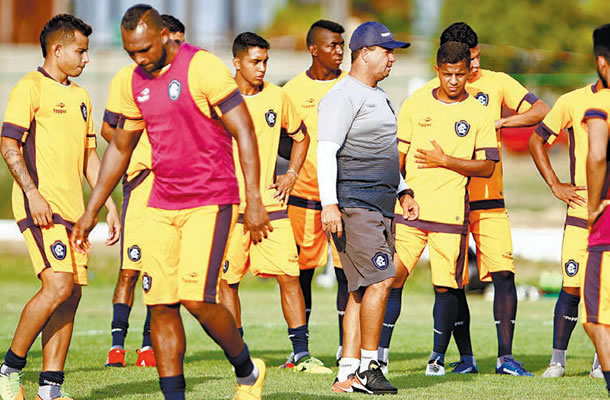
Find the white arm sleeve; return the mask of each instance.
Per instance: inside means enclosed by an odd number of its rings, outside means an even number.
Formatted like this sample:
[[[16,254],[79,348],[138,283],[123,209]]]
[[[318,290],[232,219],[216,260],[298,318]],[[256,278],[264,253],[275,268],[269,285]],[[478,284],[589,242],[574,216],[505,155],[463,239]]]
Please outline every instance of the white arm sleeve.
[[[318,163],[317,167],[319,190],[322,206],[333,204],[338,204],[337,193],[337,160],[336,155],[340,147],[340,145],[334,142],[328,141],[318,141],[317,158]]]
[[[408,187],[402,175],[402,173],[399,174],[400,178],[399,184],[397,190],[397,194],[403,191],[404,190],[408,189]]]

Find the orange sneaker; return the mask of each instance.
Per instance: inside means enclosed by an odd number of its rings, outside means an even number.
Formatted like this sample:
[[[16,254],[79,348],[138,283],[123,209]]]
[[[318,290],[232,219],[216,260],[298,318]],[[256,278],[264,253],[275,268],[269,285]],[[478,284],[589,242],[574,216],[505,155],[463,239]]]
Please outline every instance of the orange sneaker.
[[[354,374],[350,374],[346,380],[342,382],[338,381],[338,377],[337,379],[336,377],[332,387],[332,392],[345,393],[350,393],[354,392],[352,385],[354,381]]]
[[[136,350],[138,357],[136,362],[136,366],[141,367],[156,367],[156,361],[153,349],[151,346],[143,350],[141,349]]]
[[[123,349],[116,348],[110,350],[105,364],[106,367],[126,367],[125,360],[125,355],[126,351]]]

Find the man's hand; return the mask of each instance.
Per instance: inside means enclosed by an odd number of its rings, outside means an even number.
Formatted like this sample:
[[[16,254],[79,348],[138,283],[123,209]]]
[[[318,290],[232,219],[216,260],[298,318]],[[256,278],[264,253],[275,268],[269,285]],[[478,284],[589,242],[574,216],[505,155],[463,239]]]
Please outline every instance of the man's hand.
[[[343,228],[342,224],[341,213],[337,204],[331,204],[323,207],[321,217],[322,226],[324,230],[331,234],[336,233],[337,237],[341,237],[342,235]]]
[[[412,196],[408,194],[404,194],[400,199],[400,203],[403,210],[403,217],[408,220],[413,221],[411,220],[416,220],[419,216],[419,206]]]
[[[576,208],[576,205],[581,206],[586,206],[586,199],[581,196],[576,192],[586,190],[586,186],[575,186],[571,184],[558,182],[558,183],[550,186],[552,193],[560,200],[564,202],[571,208]]]
[[[294,169],[289,169],[285,174],[277,176],[275,183],[266,187],[269,189],[277,189],[272,198],[279,200],[283,204],[287,203],[288,199],[293,188],[297,180],[298,176]]]
[[[113,202],[113,206],[108,208],[106,220],[108,227],[108,235],[105,243],[108,247],[114,244],[120,239],[121,225],[120,218],[116,207]]]
[[[495,121],[495,129],[498,130],[502,128],[506,122],[506,120],[505,118],[501,118]]]
[[[244,213],[244,232],[249,231],[251,240],[255,244],[262,242],[263,238],[268,238],[268,233],[273,231],[269,218],[260,198],[255,201],[247,201]]]
[[[42,196],[37,188],[33,188],[25,194],[28,200],[30,210],[34,224],[38,226],[48,226],[53,225],[53,221],[52,216],[53,213],[51,208],[47,201]]]
[[[446,156],[442,149],[434,140],[435,139],[430,139],[433,146],[433,150],[427,150],[419,148],[418,147],[417,152],[415,155],[415,161],[418,168],[433,168],[444,167],[446,163]]]
[[[590,229],[599,217],[601,214],[610,203],[610,200],[606,199],[606,200],[601,201],[598,208],[592,211],[589,207],[588,214],[588,221],[589,229]]]
[[[73,227],[71,236],[70,237],[70,243],[73,249],[79,253],[84,254],[88,253],[90,251],[91,247],[90,243],[88,239],[88,235],[95,226],[97,222],[97,216],[94,215],[86,211],[79,219]]]

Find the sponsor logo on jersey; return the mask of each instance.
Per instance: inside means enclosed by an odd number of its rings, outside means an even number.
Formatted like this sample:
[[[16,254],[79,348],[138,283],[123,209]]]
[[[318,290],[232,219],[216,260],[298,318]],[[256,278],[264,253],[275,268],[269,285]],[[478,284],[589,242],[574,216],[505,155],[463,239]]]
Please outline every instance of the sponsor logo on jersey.
[[[389,256],[386,254],[379,252],[378,252],[373,256],[372,260],[373,264],[376,268],[380,270],[384,270],[388,268],[389,264]]]
[[[83,118],[85,122],[87,121],[88,113],[87,108],[84,102],[82,104],[81,102],[80,108]]]
[[[265,114],[265,118],[267,123],[269,127],[274,127],[276,123],[277,118],[277,114],[271,109],[266,113]]]
[[[484,106],[488,106],[489,102],[489,98],[488,94],[482,93],[484,92],[480,92],[476,94],[475,98]]]
[[[570,277],[574,277],[578,272],[579,268],[579,263],[571,259],[565,263],[565,270],[566,274]]]
[[[173,80],[169,83],[168,88],[168,93],[170,100],[175,101],[179,98],[181,91],[181,83],[177,80]]]
[[[306,102],[303,104],[302,105],[303,108],[311,108],[316,106],[316,101],[314,98],[310,98],[304,101]]]
[[[63,114],[67,113],[67,109],[65,109],[65,104],[62,102],[56,104],[54,109],[53,107],[53,112],[57,114]]]
[[[468,134],[470,129],[470,125],[464,120],[455,123],[455,130],[456,134],[460,137],[464,137]]]
[[[60,261],[65,259],[67,255],[67,246],[61,242],[62,241],[56,240],[50,247],[52,253],[55,258]]]
[[[432,126],[431,121],[433,120],[429,117],[427,117],[422,120],[424,121],[418,122],[418,124],[421,127],[430,127]]]
[[[227,272],[229,268],[229,260],[225,260],[224,264],[223,265],[223,272],[226,273],[227,273]]]
[[[144,88],[136,98],[137,101],[141,103],[148,101],[150,98],[150,89],[148,88]]]
[[[128,248],[128,257],[131,261],[136,262],[140,260],[141,258],[141,250],[138,245],[134,245]]]
[[[142,277],[142,285],[143,289],[147,294],[151,288],[152,284],[152,277],[150,276],[146,273],[144,273]]]

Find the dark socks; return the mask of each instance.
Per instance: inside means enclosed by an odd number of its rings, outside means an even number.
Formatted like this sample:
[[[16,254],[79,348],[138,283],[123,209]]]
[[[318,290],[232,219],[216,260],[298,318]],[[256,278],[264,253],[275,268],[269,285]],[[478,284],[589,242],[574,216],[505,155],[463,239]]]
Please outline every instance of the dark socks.
[[[606,382],[606,387],[610,395],[610,371],[602,371]]]
[[[306,323],[308,324],[311,312],[312,302],[312,295],[311,288],[314,272],[315,274],[315,268],[300,270],[299,282],[303,293],[306,315]]]
[[[252,362],[247,345],[244,344],[244,350],[236,357],[231,357],[225,353],[228,360],[234,367],[236,376],[239,378],[247,377],[251,374],[254,368],[254,364]]]
[[[165,377],[160,377],[159,380],[160,387],[165,399],[166,400],[185,400],[185,387],[186,387],[184,375],[177,375],[179,376]]]
[[[553,347],[553,349],[563,350],[567,350],[568,343],[571,335],[577,323],[578,317],[578,307],[580,300],[579,296],[570,294],[561,289],[556,305],[554,313]]]
[[[337,291],[336,304],[338,316],[339,332],[339,346],[342,346],[343,342],[343,319],[349,296],[347,284],[347,279],[344,272],[342,268],[334,268],[337,280],[338,286]]]
[[[309,355],[308,344],[308,330],[307,325],[305,325],[295,328],[288,328],[288,336],[291,341],[293,349],[294,357],[294,362],[296,363],[302,358]]]
[[[470,314],[465,292],[466,291],[462,289],[455,290],[458,301],[458,310],[454,328],[453,335],[461,357],[473,355],[470,331]]]
[[[385,348],[389,348],[391,339],[395,324],[399,317],[400,316],[402,299],[402,292],[403,288],[391,288],[388,299],[379,343],[379,347]]]
[[[152,347],[152,343],[150,335],[150,324],[151,318],[150,307],[147,306],[147,312],[143,330],[143,335],[142,348],[147,347]]]
[[[129,325],[128,321],[131,308],[127,304],[119,303],[115,303],[113,306],[113,318],[111,326],[112,342],[112,347],[118,347],[123,348]]]
[[[434,328],[434,343],[433,352],[436,353],[445,354],[453,331],[458,310],[458,300],[455,289],[439,288],[435,288],[435,302],[433,310]]]
[[[26,357],[21,357],[17,355],[9,348],[5,356],[3,367],[5,366],[13,370],[21,370],[25,368],[27,360]]]
[[[64,381],[64,371],[42,371],[39,376],[39,389],[38,394],[41,399],[46,400],[50,400],[61,396],[61,386]]]
[[[492,281],[495,289],[494,302],[494,319],[496,324],[498,341],[498,357],[512,354],[512,346],[517,306],[517,300],[516,289],[514,281],[514,273],[507,271],[491,273]]]
[[[243,338],[244,334],[244,332],[243,327],[239,327],[241,328],[238,328],[239,333],[242,338]]]

